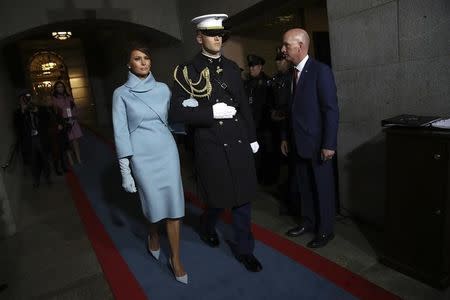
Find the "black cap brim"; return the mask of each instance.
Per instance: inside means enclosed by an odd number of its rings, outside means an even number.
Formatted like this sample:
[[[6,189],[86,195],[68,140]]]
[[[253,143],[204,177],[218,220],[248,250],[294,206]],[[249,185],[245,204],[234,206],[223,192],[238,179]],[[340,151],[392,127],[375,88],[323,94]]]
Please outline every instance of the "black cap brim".
[[[201,33],[204,35],[212,37],[217,36],[224,37],[229,35],[230,33],[230,31],[229,30],[221,29],[213,29],[209,30],[201,30]]]

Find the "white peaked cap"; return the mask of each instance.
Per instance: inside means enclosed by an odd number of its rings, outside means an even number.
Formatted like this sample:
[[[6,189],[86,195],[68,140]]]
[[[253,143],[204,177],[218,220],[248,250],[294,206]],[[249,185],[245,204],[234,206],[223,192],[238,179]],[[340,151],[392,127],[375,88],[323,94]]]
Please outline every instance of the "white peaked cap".
[[[211,30],[224,29],[222,22],[229,17],[225,14],[206,14],[208,15],[204,15],[196,17],[191,20],[192,23],[196,24],[196,28],[199,30]]]

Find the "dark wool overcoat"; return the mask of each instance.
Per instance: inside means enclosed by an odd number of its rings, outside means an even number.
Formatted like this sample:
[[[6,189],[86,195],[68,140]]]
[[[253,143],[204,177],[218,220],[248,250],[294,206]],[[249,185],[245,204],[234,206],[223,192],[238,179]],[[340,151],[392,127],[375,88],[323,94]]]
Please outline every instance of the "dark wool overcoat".
[[[209,207],[228,208],[239,206],[247,203],[255,199],[257,187],[255,169],[254,158],[250,144],[256,141],[255,128],[248,102],[243,86],[239,68],[236,63],[222,56],[220,59],[213,60],[199,53],[191,61],[184,65],[180,65],[175,76],[189,91],[182,69],[186,66],[188,71],[188,76],[195,84],[199,80],[201,71],[208,67],[211,76],[212,92],[209,97],[194,97],[199,105],[195,107],[190,106],[185,100],[191,97],[176,81],[174,85],[169,114],[170,122],[183,122],[187,127],[187,131],[193,140],[193,148],[198,187],[202,199]],[[220,101],[236,108],[237,114],[231,119],[214,119],[212,106]],[[203,78],[196,87],[200,89],[206,85]]]

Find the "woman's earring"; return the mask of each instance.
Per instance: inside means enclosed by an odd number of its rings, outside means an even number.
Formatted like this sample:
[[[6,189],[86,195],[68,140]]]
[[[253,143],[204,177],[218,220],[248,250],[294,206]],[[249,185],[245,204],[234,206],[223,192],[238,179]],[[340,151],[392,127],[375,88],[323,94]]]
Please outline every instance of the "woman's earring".
[[[131,68],[128,64],[127,67],[128,69],[132,69]]]

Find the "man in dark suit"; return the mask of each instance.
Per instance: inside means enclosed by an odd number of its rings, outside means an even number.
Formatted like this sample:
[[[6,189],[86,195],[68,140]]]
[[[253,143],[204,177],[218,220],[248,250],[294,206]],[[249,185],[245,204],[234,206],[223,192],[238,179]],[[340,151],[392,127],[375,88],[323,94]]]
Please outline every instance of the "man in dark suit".
[[[291,149],[295,154],[295,172],[301,200],[301,209],[302,223],[298,226],[289,230],[286,234],[292,237],[298,236],[306,232],[315,232],[315,237],[306,246],[313,248],[324,247],[334,237],[335,195],[334,177],[332,159],[335,153],[337,144],[338,116],[338,108],[335,82],[331,69],[326,65],[312,59],[308,55],[309,37],[306,31],[296,27],[284,33],[282,50],[287,60],[293,64],[292,94],[290,106],[290,119],[288,123],[291,131]],[[281,143],[282,152],[286,155],[289,150],[287,142],[285,138]]]
[[[225,32],[221,22],[228,17],[223,13],[196,17],[192,21],[197,27],[196,41],[202,49],[191,61],[177,67],[174,73],[175,80],[169,113],[169,117],[172,122],[180,122],[186,125],[188,135],[192,137],[194,157],[198,186],[201,198],[208,206],[203,217],[200,236],[205,243],[213,248],[219,246],[219,239],[215,229],[219,216],[226,207],[232,210],[232,223],[235,239],[231,245],[235,256],[249,271],[258,272],[262,270],[262,266],[253,253],[254,247],[254,240],[251,230],[251,201],[255,199],[257,186],[254,159],[253,155],[258,151],[254,124],[247,98],[244,90],[239,68],[236,63],[221,55],[222,41]]]
[[[24,162],[29,162],[31,167],[34,182],[33,187],[38,188],[40,184],[41,173],[43,173],[48,183],[51,183],[50,175],[49,156],[48,148],[49,142],[48,130],[50,117],[48,110],[43,107],[35,105],[30,92],[25,91],[19,95],[19,106],[16,110],[14,116],[14,121],[20,145],[23,154]]]

